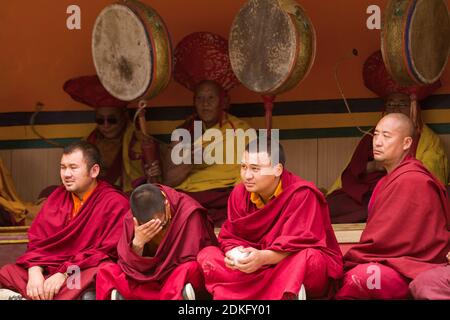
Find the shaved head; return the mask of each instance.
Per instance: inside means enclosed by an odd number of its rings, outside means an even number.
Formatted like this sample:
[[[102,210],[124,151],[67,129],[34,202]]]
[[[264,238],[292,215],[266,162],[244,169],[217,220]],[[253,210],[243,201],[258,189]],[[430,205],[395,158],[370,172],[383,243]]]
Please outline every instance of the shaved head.
[[[410,151],[412,144],[414,133],[414,126],[409,117],[402,113],[390,113],[382,118],[378,123],[374,131],[373,144],[373,149],[374,159],[383,165],[388,172],[389,172],[399,165]]]
[[[390,113],[382,118],[380,121],[392,121],[393,125],[393,127],[401,133],[402,133],[404,137],[413,137],[414,135],[414,126],[410,118],[404,114],[402,113]]]

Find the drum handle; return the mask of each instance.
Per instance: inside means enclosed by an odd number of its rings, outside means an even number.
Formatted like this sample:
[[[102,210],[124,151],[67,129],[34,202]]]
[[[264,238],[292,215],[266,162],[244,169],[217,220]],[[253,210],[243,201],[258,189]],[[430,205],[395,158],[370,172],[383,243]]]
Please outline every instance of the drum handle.
[[[268,131],[269,132],[272,128],[272,113],[274,105],[274,101],[276,97],[275,95],[262,95],[263,103],[264,101],[265,115],[265,122],[266,128]]]

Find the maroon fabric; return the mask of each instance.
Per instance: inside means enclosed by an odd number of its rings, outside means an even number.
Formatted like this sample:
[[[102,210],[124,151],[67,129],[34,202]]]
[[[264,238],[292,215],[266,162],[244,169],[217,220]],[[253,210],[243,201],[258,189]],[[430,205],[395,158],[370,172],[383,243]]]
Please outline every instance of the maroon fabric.
[[[196,298],[206,293],[204,286],[204,279],[202,271],[199,265],[196,261],[189,261],[176,266],[167,277],[164,282],[152,281],[138,283],[130,280],[118,265],[114,263],[105,264],[98,272],[96,280],[96,300],[110,300],[112,289],[118,290],[125,300],[181,300],[183,288],[186,283],[190,283],[194,289]]]
[[[114,97],[104,88],[99,79],[97,75],[91,75],[89,76],[83,76],[68,80],[64,83],[63,87],[64,91],[68,93],[75,101],[82,103],[94,108],[107,107],[116,107],[121,108],[126,107],[128,103],[124,101],[119,100]]]
[[[375,93],[380,97],[385,98],[393,93],[403,93],[408,95],[415,94],[419,101],[424,99],[434,92],[436,90],[442,86],[440,80],[430,85],[403,87],[399,86],[391,76],[387,70],[384,63],[381,51],[375,51],[366,61],[363,68],[363,77],[365,86]]]
[[[43,266],[49,275],[57,272],[66,272],[68,266],[77,265],[81,270],[97,266],[103,261],[111,259],[116,259],[117,255],[116,249],[122,229],[122,221],[129,208],[128,200],[121,192],[105,182],[99,181],[97,186],[75,218],[71,219],[73,205],[72,194],[62,186],[52,193],[35,219],[28,232],[29,242],[27,252],[15,262],[23,268],[28,269],[33,266]]]
[[[367,192],[362,199],[362,202],[360,203],[356,201],[341,189],[338,189],[326,197],[329,207],[330,215],[332,224],[353,223],[362,223],[366,222],[367,218],[367,207],[371,196],[371,192]]]
[[[252,283],[251,287],[238,283],[228,283],[221,288],[221,296],[234,295],[241,290],[249,298],[258,296],[260,291],[273,292],[273,296],[269,294],[264,298],[271,299],[280,299],[280,290],[296,294],[300,288],[305,274],[305,268],[298,267],[296,272],[292,272],[293,267],[288,262],[299,258],[296,254],[306,249],[315,249],[322,255],[328,278],[337,279],[342,276],[342,256],[330,222],[327,204],[322,194],[313,184],[301,179],[286,170],[281,175],[283,192],[261,209],[257,209],[250,199],[250,195],[242,183],[236,186],[230,196],[228,204],[228,218],[222,226],[219,236],[219,241],[222,251],[226,252],[237,246],[251,247],[261,250],[270,250],[293,253],[276,266],[265,266],[261,269],[251,274],[246,274],[246,279]],[[214,286],[216,277],[212,275],[206,281],[206,285]],[[211,261],[204,261],[202,268],[211,270]],[[225,270],[232,280],[235,270]],[[275,279],[272,275],[280,275]],[[287,287],[280,289],[285,283]]]
[[[207,217],[215,227],[221,227],[227,217],[227,208],[228,200],[233,188],[225,188],[221,189],[215,189],[198,192],[183,192],[199,202],[203,207],[207,209]]]
[[[393,269],[378,263],[368,263],[366,264],[360,264],[346,273],[343,279],[343,285],[334,297],[337,300],[363,299],[364,300],[373,299],[380,300],[401,299],[405,299],[409,298],[408,287],[409,280],[404,277]]]
[[[372,193],[373,189],[378,181],[387,173],[381,172],[366,173],[367,163],[374,160],[372,143],[373,137],[370,135],[366,134],[360,141],[353,154],[349,164],[341,175],[342,185],[342,190],[358,203],[362,203],[364,195],[368,192]]]
[[[239,84],[239,82],[231,68],[231,64],[228,53],[228,41],[219,35],[207,32],[195,32],[184,37],[178,44],[174,52],[174,79],[188,89],[194,91],[195,87],[201,82],[205,80],[211,80],[216,82],[227,91]]]
[[[450,300],[450,264],[444,266],[440,266],[426,271],[418,275],[410,284],[409,288],[412,295],[414,299],[425,300]]]
[[[133,217],[130,210],[126,216],[124,223],[124,228],[122,236],[118,244],[118,249],[119,259],[118,264],[126,276],[127,281],[129,281],[133,284],[142,284],[155,283],[156,292],[160,290],[163,286],[167,286],[165,282],[173,270],[177,267],[187,262],[196,261],[196,257],[198,253],[204,246],[217,245],[217,241],[212,226],[207,222],[205,209],[196,201],[184,194],[162,185],[158,185],[165,194],[170,204],[172,215],[172,221],[154,257],[143,257],[136,254],[131,248],[132,240],[134,236],[134,226]],[[106,297],[114,287],[114,283],[103,283],[99,282],[96,287],[100,290],[99,297]],[[183,286],[184,284],[179,281],[185,278],[175,278],[173,283],[168,286]]]
[[[346,271],[359,264],[377,262],[390,267],[408,279],[414,279],[419,273],[435,267],[446,262],[446,255],[450,250],[449,234],[450,218],[447,196],[444,186],[424,167],[422,163],[411,156],[407,156],[401,164],[378,182],[369,204],[369,213],[366,227],[362,233],[360,243],[352,247],[344,257]]]

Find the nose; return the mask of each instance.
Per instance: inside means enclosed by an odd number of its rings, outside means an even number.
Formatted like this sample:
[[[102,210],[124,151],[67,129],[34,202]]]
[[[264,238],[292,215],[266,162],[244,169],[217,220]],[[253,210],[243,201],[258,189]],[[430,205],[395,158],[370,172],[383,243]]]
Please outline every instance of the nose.
[[[65,168],[67,169],[62,169],[62,173],[64,177],[70,177],[72,174],[70,168]]]
[[[253,176],[251,170],[247,169],[245,169],[244,172],[244,178],[248,180],[250,180]]]
[[[380,136],[381,135],[375,135],[373,138],[373,142],[375,146],[381,146],[382,142],[382,140]]]

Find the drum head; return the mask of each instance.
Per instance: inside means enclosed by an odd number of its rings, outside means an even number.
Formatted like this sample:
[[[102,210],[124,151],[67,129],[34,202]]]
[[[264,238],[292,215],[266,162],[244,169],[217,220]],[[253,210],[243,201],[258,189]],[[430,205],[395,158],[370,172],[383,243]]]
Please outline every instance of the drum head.
[[[148,40],[146,28],[139,18],[131,9],[124,5],[114,4],[105,8],[97,18],[93,29],[92,48],[93,58],[97,73],[103,85],[110,94],[119,99],[125,101],[131,101],[141,97],[147,90],[151,84],[153,71],[153,50]]]
[[[297,55],[297,45],[296,28],[288,13],[283,10],[276,0],[251,0],[241,8],[232,25],[229,41],[229,51],[232,68],[238,78],[246,87],[255,92],[262,93],[271,92],[287,81],[296,63]]]
[[[450,21],[448,11],[445,2],[441,0],[420,0],[417,4],[411,19],[411,27],[409,35],[410,43],[411,63],[420,81],[424,83],[433,83],[442,75],[448,59],[450,44]]]
[[[383,59],[389,72],[398,84],[404,86],[430,84],[436,82],[442,74],[447,63],[450,47],[450,20],[447,7],[444,1],[440,0],[389,0],[384,15],[382,33],[382,47]]]

